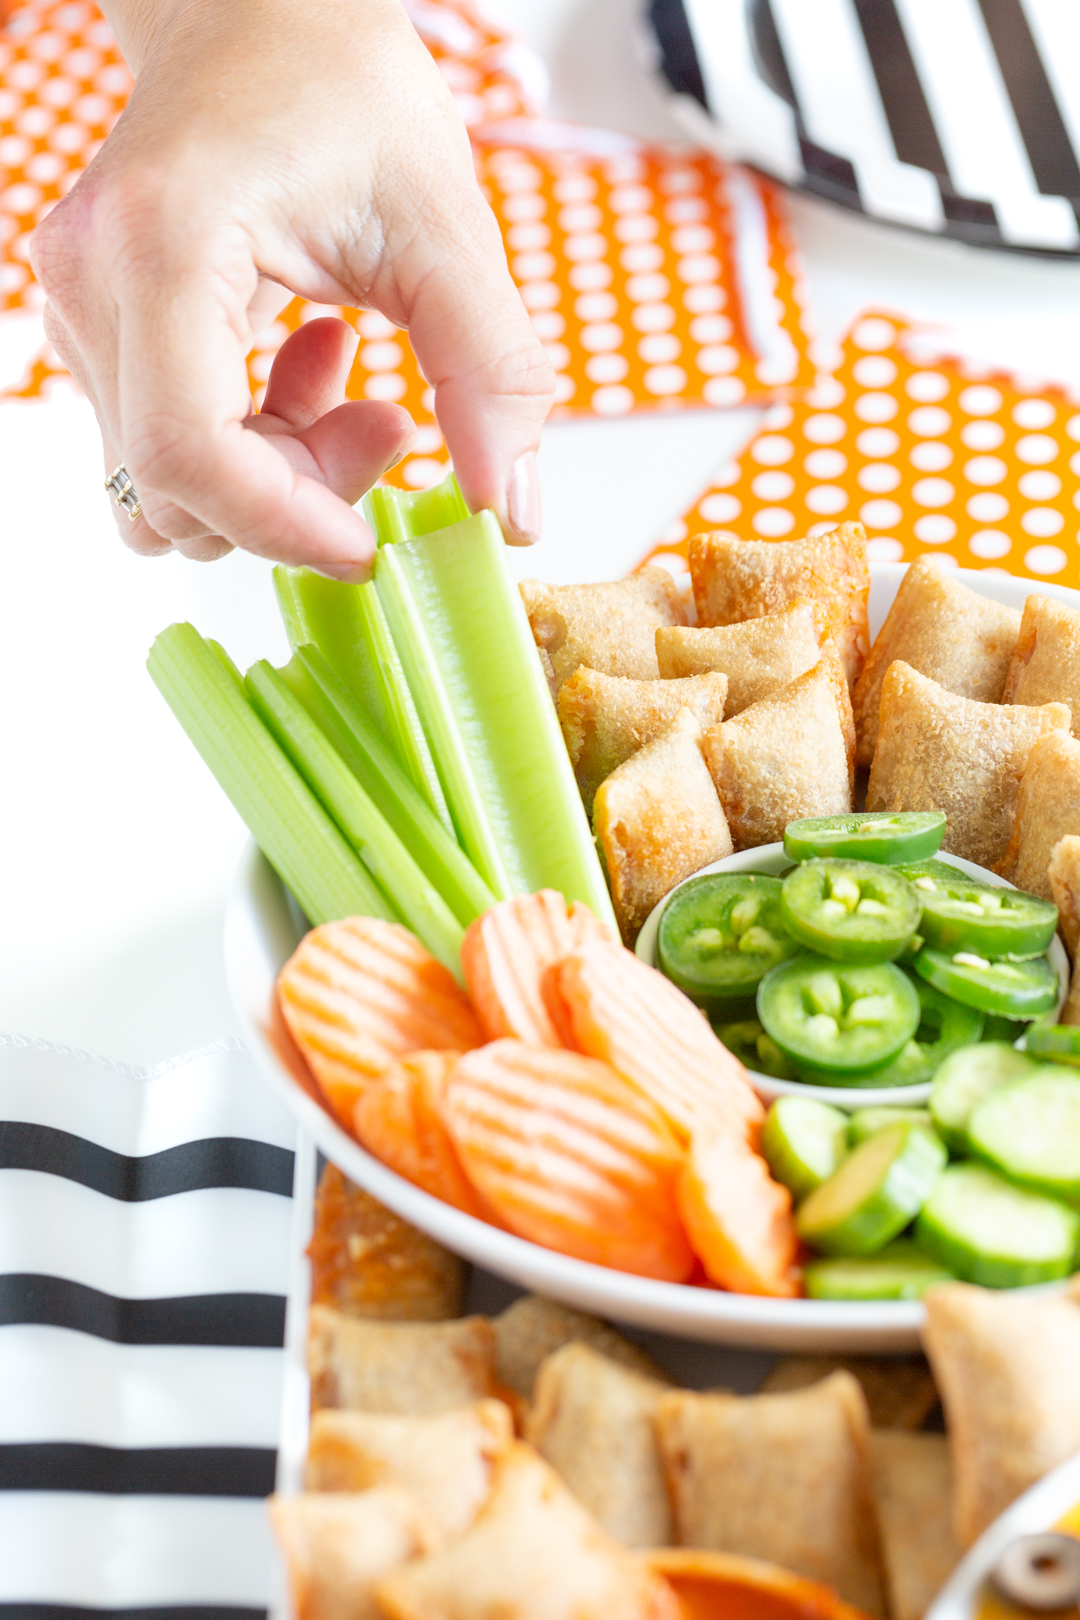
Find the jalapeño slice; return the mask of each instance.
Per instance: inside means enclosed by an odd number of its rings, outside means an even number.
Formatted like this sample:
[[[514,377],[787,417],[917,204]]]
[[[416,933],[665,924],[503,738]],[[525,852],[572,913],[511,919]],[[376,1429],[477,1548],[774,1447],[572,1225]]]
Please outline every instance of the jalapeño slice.
[[[760,1021],[754,1017],[724,1024],[714,1023],[714,1032],[722,1043],[749,1069],[775,1078],[796,1079],[794,1066],[771,1038],[765,1033]]]
[[[920,1022],[920,1000],[909,977],[890,963],[863,965],[840,964],[819,956],[802,956],[774,967],[762,980],[757,1000],[759,1018],[767,1034],[802,1067],[823,1071],[821,1079],[844,1085],[846,1076],[885,1066],[913,1036]]]
[[[948,820],[943,812],[926,812],[870,812],[796,820],[787,825],[784,835],[784,847],[788,857],[800,862],[817,857],[839,857],[890,865],[920,861],[933,856],[940,847]]]
[[[947,874],[925,870],[909,878],[921,898],[923,908],[919,931],[932,948],[951,954],[962,951],[993,959],[1008,957],[1015,959],[1037,956],[1046,950],[1057,928],[1058,910],[1053,903],[1022,891],[985,885],[952,868]]]
[[[833,859],[811,859],[797,867],[784,880],[781,893],[781,914],[788,933],[810,950],[841,962],[869,963],[890,960],[902,951],[920,924],[920,896],[909,881],[887,867],[868,862]]]
[[[1030,1020],[1055,1007],[1058,995],[1058,978],[1045,957],[1022,961],[992,961],[973,953],[959,952],[951,955],[926,946],[915,959],[914,967],[919,976],[943,994],[970,1007],[1016,1020]]]
[[[900,1087],[924,1084],[932,1079],[938,1068],[951,1053],[981,1039],[985,1016],[978,1010],[945,996],[921,979],[911,978],[920,1003],[919,1025],[914,1035],[885,1067],[848,1075],[843,1083],[855,1086]],[[800,1072],[801,1077],[813,1083],[830,1083],[830,1077],[804,1067]]]
[[[1026,1052],[1041,1063],[1053,1063],[1080,1069],[1080,1026],[1045,1023],[1040,1021],[1034,1024],[1027,1033]]]
[[[800,950],[784,929],[780,908],[781,882],[774,877],[753,873],[713,873],[689,881],[676,892],[662,914],[657,940],[657,962],[662,972],[699,1005],[716,1011],[735,998],[752,996],[767,970]]]

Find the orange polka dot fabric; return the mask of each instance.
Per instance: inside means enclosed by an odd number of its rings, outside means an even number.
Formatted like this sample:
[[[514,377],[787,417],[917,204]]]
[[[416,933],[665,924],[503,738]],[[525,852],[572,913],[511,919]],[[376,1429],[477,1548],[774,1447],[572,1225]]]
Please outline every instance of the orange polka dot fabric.
[[[842,520],[859,519],[866,525],[871,559],[905,562],[931,550],[953,564],[973,569],[995,569],[1080,587],[1080,397],[1059,385],[1019,377],[940,352],[940,338],[890,312],[869,311],[857,320],[843,343],[841,363],[833,375],[822,377],[800,402],[775,404],[740,459],[727,465],[646,560],[666,557],[674,569],[684,565],[687,538],[706,529],[775,540],[823,532]]]
[[[467,0],[405,0],[405,9],[445,79],[466,125],[471,129],[487,123],[534,114],[538,109],[546,88],[544,72],[538,61],[504,32],[491,26]]]

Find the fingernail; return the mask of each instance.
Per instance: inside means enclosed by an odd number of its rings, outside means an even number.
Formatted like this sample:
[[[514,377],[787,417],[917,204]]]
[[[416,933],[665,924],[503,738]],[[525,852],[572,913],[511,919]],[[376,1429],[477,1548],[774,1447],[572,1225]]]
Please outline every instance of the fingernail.
[[[539,478],[535,451],[528,451],[517,458],[512,466],[507,488],[507,506],[508,540],[511,544],[532,545],[539,540],[541,523]]]
[[[312,571],[335,582],[361,584],[365,584],[371,579],[372,573],[370,566],[360,563],[344,563],[340,564],[325,564],[317,566],[308,564]]]

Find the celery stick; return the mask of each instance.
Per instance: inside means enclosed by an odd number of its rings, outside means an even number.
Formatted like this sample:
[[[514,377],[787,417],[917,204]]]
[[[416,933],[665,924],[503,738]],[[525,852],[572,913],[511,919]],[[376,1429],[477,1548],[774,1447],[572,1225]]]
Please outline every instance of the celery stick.
[[[494,897],[459,846],[414,787],[369,720],[314,647],[303,647],[279,673],[400,837],[414,859],[464,926],[496,902]]]
[[[148,658],[148,671],[172,710],[308,919],[315,924],[357,914],[400,921],[332,820],[256,714],[244,692],[239,674],[219,647],[203,640],[190,623],[170,625],[155,639]]]
[[[469,513],[454,476],[450,474],[440,485],[427,490],[407,492],[384,486],[378,486],[369,491],[363,502],[364,513],[374,531],[379,546],[408,539],[449,526],[467,517]]]
[[[279,673],[267,661],[259,661],[246,673],[245,686],[256,711],[341,828],[363,862],[403,918],[434,956],[460,979],[460,948],[464,930],[399,838]]]

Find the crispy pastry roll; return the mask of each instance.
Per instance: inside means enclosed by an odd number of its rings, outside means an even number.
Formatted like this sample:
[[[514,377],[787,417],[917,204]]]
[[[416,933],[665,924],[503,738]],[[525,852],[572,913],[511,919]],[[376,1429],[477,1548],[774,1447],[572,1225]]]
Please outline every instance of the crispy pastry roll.
[[[520,589],[532,631],[554,694],[581,665],[603,673],[639,680],[659,679],[655,648],[655,630],[661,626],[686,624],[686,613],[676,584],[664,568],[650,566],[622,580],[593,584],[553,586],[532,579],[521,582]]]
[[[922,556],[912,563],[903,577],[891,608],[852,693],[858,742],[858,764],[870,766],[876,745],[882,681],[889,666],[898,659],[955,694],[986,703],[999,703],[1020,626],[1019,610],[989,600],[959,583],[936,556]]]
[[[635,1556],[605,1535],[552,1471],[529,1447],[516,1443],[499,1462],[491,1494],[471,1528],[452,1546],[402,1567],[379,1583],[376,1596],[389,1620],[548,1620],[678,1620],[680,1612],[672,1590]]]
[[[1009,843],[1000,867],[1001,874],[1022,890],[1051,899],[1049,864],[1053,847],[1067,835],[1080,830],[1080,742],[1064,732],[1055,731],[1039,738],[1031,748],[1019,787],[1016,814]]]
[[[701,534],[689,540],[688,557],[699,625],[728,625],[784,611],[803,598],[822,604],[850,686],[858,677],[869,649],[867,610],[870,580],[866,554],[865,532],[861,523],[846,523],[821,536],[791,541],[741,540],[724,533]]]
[[[1059,928],[1069,952],[1074,961],[1080,953],[1080,860],[1080,835],[1070,834],[1060,839],[1052,848],[1048,868],[1048,877],[1052,899],[1059,909]]]
[[[907,1358],[862,1356],[842,1357],[789,1355],[780,1358],[759,1387],[758,1394],[772,1394],[807,1388],[837,1370],[846,1370],[860,1383],[867,1405],[871,1426],[876,1429],[918,1430],[938,1403],[938,1395],[926,1361],[922,1356]]]
[[[631,946],[652,908],[679,882],[707,864],[733,853],[727,821],[701,750],[702,730],[691,711],[681,708],[672,724],[602,781],[594,801],[594,827],[606,864],[614,907],[624,941]]]
[[[1074,717],[1074,730],[1080,729],[1080,613],[1053,598],[1034,594],[1025,601],[1018,637],[1009,667],[1002,702],[1033,707],[1053,700],[1066,704]]]
[[[786,609],[736,623],[704,627],[663,626],[654,633],[659,672],[664,680],[689,677],[713,671],[725,674],[729,680],[725,711],[728,718],[778,690],[818,663],[822,639],[828,636],[828,619],[823,607],[808,600],[799,600]]]
[[[966,1547],[1023,1491],[1080,1448],[1080,1300],[1076,1297],[1029,1297],[986,1290],[964,1284],[948,1284],[927,1293],[923,1340],[944,1404],[955,1481],[954,1532],[959,1545]]]
[[[841,1370],[808,1389],[784,1394],[749,1396],[672,1392],[659,1400],[657,1430],[672,1501],[678,1543],[768,1560],[834,1587],[846,1601],[873,1615],[884,1613],[877,1537],[870,1482],[867,1408],[857,1381]]]
[[[780,840],[787,822],[802,817],[831,815],[850,811],[852,804],[852,755],[844,717],[851,718],[847,688],[836,664],[824,659],[779,692],[761,700],[704,736],[701,746],[737,850]]]
[[[394,1484],[409,1490],[442,1536],[453,1537],[467,1529],[489,1494],[494,1463],[514,1438],[510,1411],[502,1401],[488,1400],[424,1418],[323,1409],[312,1415],[305,1486],[309,1492],[358,1492]]]
[[[874,1495],[880,1529],[891,1620],[921,1620],[962,1556],[951,1531],[952,1474],[947,1441],[943,1435],[882,1430],[871,1433],[871,1454]]]
[[[314,1230],[308,1250],[312,1271],[312,1304],[328,1306],[349,1316],[390,1320],[437,1321],[461,1315],[465,1284],[465,1263],[407,1223],[345,1177],[335,1165],[327,1163],[316,1194]]]
[[[438,1543],[432,1528],[413,1496],[398,1486],[387,1486],[360,1494],[272,1497],[268,1505],[271,1522],[284,1557],[296,1620],[385,1620],[372,1589],[382,1577]]]
[[[692,712],[702,731],[723,720],[728,682],[723,674],[709,673],[672,680],[638,680],[606,675],[582,666],[563,685],[558,696],[558,712],[566,745],[587,811],[591,811],[596,792],[603,780],[647,743],[666,731],[683,707]]]
[[[496,1378],[499,1385],[511,1390],[528,1402],[533,1398],[535,1380],[541,1364],[564,1345],[579,1341],[602,1353],[605,1358],[646,1376],[657,1378],[661,1376],[655,1364],[645,1352],[602,1320],[538,1295],[526,1295],[513,1302],[492,1324],[496,1338]]]
[[[667,1546],[672,1539],[671,1513],[653,1423],[659,1400],[669,1386],[625,1367],[581,1343],[569,1343],[550,1356],[541,1366],[536,1382],[534,1403],[525,1430],[525,1437],[552,1466],[572,1492],[609,1534],[627,1547]]]
[[[313,1408],[326,1407],[404,1415],[430,1415],[470,1404],[493,1394],[495,1339],[489,1321],[477,1316],[439,1323],[362,1322],[320,1305],[311,1310],[308,1356]]]
[[[891,665],[882,684],[879,737],[869,781],[866,805],[868,810],[944,810],[949,821],[942,848],[990,869],[996,867],[1005,855],[1016,811],[1019,783],[1034,743],[1047,732],[1068,732],[1070,711],[1056,702],[1035,708],[982,703],[950,693],[900,660]]]

